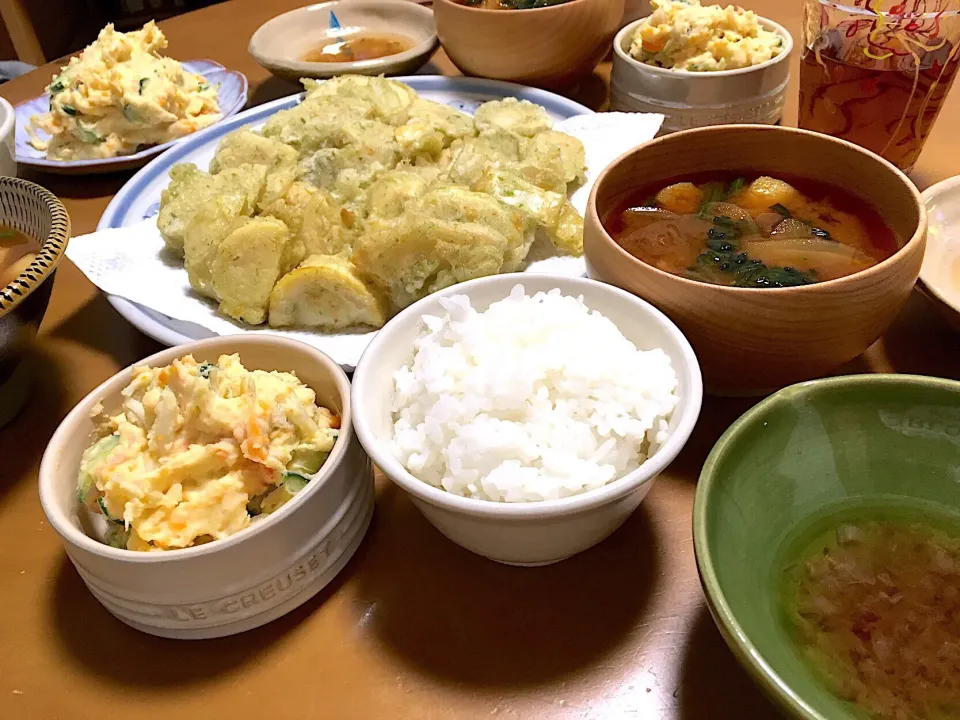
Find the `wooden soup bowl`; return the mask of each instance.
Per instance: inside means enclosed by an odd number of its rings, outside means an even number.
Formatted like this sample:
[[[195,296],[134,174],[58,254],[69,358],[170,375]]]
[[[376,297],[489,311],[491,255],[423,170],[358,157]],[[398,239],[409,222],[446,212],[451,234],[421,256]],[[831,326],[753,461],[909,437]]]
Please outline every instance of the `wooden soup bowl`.
[[[591,72],[611,48],[611,42],[620,25],[624,10],[624,0],[574,0],[549,7],[525,10],[494,10],[465,6],[449,0],[435,0],[433,6],[439,40],[450,59],[464,74],[556,89],[574,83]]]
[[[907,300],[917,280],[924,252],[927,226],[926,208],[917,189],[903,173],[875,154],[850,143],[810,131],[763,125],[728,125],[685,131],[663,137],[623,154],[603,171],[592,190],[585,219],[584,248],[589,276],[615,285],[646,299],[666,313],[688,337],[700,361],[707,391],[723,395],[758,395],[800,381],[822,376],[861,354],[885,332]],[[848,190],[874,208],[893,231],[902,247],[890,258],[866,270],[838,279],[801,287],[760,289],[719,286],[686,279],[657,269],[624,251],[605,230],[604,223],[633,192],[697,173],[711,171],[804,177]]]

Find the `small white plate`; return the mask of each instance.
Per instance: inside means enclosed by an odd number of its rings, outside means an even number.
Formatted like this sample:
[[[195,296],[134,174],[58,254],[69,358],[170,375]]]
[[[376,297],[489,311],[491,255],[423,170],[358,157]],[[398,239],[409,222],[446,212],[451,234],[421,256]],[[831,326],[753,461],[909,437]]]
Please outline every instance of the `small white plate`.
[[[188,138],[181,138],[147,148],[136,153],[119,157],[65,161],[47,159],[45,152],[33,148],[29,143],[26,129],[31,117],[49,111],[49,97],[46,93],[20,103],[16,107],[16,158],[19,165],[57,174],[98,174],[123,170],[139,167],[174,144]],[[223,120],[239,112],[246,105],[248,90],[248,80],[242,73],[227,69],[212,60],[194,60],[181,63],[187,71],[203,76],[206,80],[218,86],[218,100]],[[39,137],[46,139],[45,133],[38,132]]]
[[[251,37],[248,50],[258,63],[277,76],[296,82],[303,78],[322,79],[345,74],[394,75],[414,73],[428,61],[438,44],[432,10],[407,0],[334,0],[296,9],[280,15],[263,24]],[[335,39],[362,32],[379,32],[404,36],[413,42],[413,46],[404,52],[368,60],[333,63],[309,62],[301,59],[307,52]]]
[[[927,243],[920,275],[920,288],[932,300],[947,322],[955,329],[960,331],[960,176],[955,176],[932,186],[922,193],[928,212],[928,226]]]

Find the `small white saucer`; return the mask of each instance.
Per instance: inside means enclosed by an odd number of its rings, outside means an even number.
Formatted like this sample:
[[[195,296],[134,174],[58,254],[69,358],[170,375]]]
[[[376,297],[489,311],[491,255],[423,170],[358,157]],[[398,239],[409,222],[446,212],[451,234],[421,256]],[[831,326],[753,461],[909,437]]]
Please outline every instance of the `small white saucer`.
[[[248,51],[262,66],[279,77],[296,82],[303,78],[321,79],[346,74],[381,75],[401,75],[413,73],[425,64],[436,49],[438,42],[432,10],[409,0],[335,0],[293,10],[275,17],[261,26],[250,39]],[[414,45],[404,52],[375,59],[339,63],[307,62],[302,59],[306,53],[333,39],[355,32],[377,32],[406,36]]]
[[[932,186],[922,193],[928,212],[928,226],[927,243],[918,286],[931,300],[951,327],[960,332],[960,176],[955,176]]]

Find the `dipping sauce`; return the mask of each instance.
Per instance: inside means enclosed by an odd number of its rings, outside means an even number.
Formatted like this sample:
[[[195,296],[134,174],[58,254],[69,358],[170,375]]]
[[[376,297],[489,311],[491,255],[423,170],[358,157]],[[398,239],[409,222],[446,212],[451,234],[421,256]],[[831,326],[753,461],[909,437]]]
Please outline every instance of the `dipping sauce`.
[[[754,179],[713,174],[649,188],[635,194],[607,220],[607,229],[622,248],[639,259],[663,271],[707,283],[748,288],[791,287],[840,278],[871,267],[894,254],[899,246],[894,234],[872,207],[841,189],[805,179],[786,180],[765,176]]]
[[[39,241],[11,227],[0,225],[0,286],[4,286],[11,282],[33,262],[40,247]]]
[[[862,520],[841,523],[806,548],[801,560],[787,566],[784,573],[784,605],[787,623],[807,661],[833,692],[877,718],[943,720],[960,716],[960,538],[921,522]]]
[[[413,41],[403,35],[384,33],[359,33],[346,37],[331,38],[319,47],[309,51],[302,57],[305,62],[323,62],[334,63],[351,62],[375,59],[401,53],[413,47]]]
[[[467,6],[493,10],[512,10],[535,9],[557,5],[570,1],[568,0],[454,0],[456,3]]]

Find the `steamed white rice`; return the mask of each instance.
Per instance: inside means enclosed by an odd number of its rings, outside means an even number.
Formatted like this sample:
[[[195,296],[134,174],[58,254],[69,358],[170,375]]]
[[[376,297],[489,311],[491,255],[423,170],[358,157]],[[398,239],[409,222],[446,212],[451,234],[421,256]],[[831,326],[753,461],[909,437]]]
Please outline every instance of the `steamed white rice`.
[[[478,313],[465,295],[442,299],[443,317],[424,315],[412,362],[394,373],[394,453],[413,476],[457,495],[492,501],[523,502],[563,498],[600,487],[638,468],[667,437],[669,416],[677,404],[678,379],[667,354],[659,349],[640,351],[606,317],[587,308],[582,299],[563,295],[557,290],[529,297],[518,284],[509,296]]]

